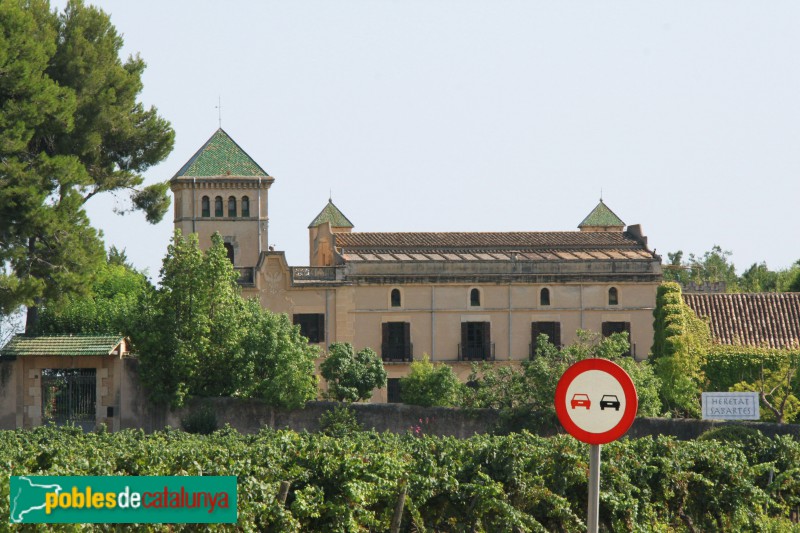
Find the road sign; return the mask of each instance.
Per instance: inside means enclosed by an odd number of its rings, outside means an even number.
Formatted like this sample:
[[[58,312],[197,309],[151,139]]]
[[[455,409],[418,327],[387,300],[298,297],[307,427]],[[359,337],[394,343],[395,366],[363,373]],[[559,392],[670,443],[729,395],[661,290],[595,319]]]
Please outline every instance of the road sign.
[[[580,361],[569,367],[558,382],[555,397],[555,406],[558,418],[564,428],[572,435],[580,441],[591,444],[604,444],[618,439],[629,429],[635,418],[638,406],[638,397],[633,383],[629,375],[618,365],[608,360],[595,358]]]

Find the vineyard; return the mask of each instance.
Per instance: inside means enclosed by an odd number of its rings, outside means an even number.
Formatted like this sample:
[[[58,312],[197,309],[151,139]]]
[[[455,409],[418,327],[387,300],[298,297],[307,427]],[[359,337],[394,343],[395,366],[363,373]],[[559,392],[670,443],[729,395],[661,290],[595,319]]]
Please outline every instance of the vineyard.
[[[9,512],[9,475],[238,475],[238,525],[216,525],[219,531],[389,531],[393,516],[402,516],[400,531],[585,531],[586,484],[588,469],[588,448],[569,437],[542,438],[525,433],[506,436],[478,436],[464,440],[423,436],[419,431],[403,435],[357,432],[338,438],[317,434],[267,430],[247,436],[226,428],[204,437],[175,430],[146,434],[140,431],[84,433],[74,429],[39,428],[0,433],[0,464],[4,477],[0,486],[0,507],[5,518]],[[679,441],[666,437],[624,440],[602,447],[601,529],[608,531],[791,531],[800,501],[800,443],[789,437],[767,438],[758,434],[729,431],[718,440]],[[194,525],[158,526],[140,526],[139,530],[193,531]],[[64,526],[59,531],[88,530],[93,526]],[[94,531],[114,531],[114,525],[95,525]]]

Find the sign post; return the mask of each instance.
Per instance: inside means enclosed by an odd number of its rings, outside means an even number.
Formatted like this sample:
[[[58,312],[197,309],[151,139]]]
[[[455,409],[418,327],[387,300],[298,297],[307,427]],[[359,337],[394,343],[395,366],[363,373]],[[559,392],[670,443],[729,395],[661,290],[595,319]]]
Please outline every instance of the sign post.
[[[555,397],[555,406],[557,415],[563,427],[575,438],[590,445],[589,499],[588,504],[587,531],[593,533],[598,532],[600,465],[600,457],[601,445],[616,440],[626,433],[634,421],[638,407],[638,397],[632,379],[620,366],[608,360],[594,358],[579,361],[568,368],[558,382]]]

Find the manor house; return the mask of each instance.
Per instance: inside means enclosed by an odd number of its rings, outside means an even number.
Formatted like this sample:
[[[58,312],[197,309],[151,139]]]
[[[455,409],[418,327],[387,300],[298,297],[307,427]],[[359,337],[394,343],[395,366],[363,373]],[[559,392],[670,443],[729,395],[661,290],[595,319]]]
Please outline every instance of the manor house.
[[[627,332],[631,340],[631,355],[638,359],[646,358],[651,347],[656,289],[662,278],[660,257],[650,250],[640,225],[627,226],[601,200],[578,225],[579,231],[494,233],[356,232],[353,224],[330,200],[309,225],[309,265],[288,266],[284,253],[268,248],[268,197],[274,179],[220,128],[169,181],[175,197],[174,223],[184,234],[197,233],[202,247],[209,247],[214,231],[222,234],[245,296],[257,296],[265,308],[289,315],[311,343],[351,342],[357,350],[369,346],[382,356],[390,377],[388,388],[377,392],[373,401],[397,401],[399,378],[408,373],[409,363],[427,353],[432,361],[450,363],[460,377],[467,378],[472,361],[514,362],[532,357],[538,334],[546,334],[556,346],[574,342],[578,328],[602,333]]]

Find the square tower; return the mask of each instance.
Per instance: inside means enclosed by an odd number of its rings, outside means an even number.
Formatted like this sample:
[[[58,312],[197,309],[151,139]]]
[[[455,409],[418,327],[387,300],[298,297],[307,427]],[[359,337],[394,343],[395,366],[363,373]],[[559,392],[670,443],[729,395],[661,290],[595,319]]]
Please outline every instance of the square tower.
[[[253,160],[221,127],[208,140],[170,180],[170,186],[175,198],[174,211],[174,226],[184,234],[197,233],[202,249],[210,247],[212,233],[218,232],[222,235],[229,256],[236,268],[256,267],[262,251],[267,251],[268,235],[268,191],[274,179]]]

